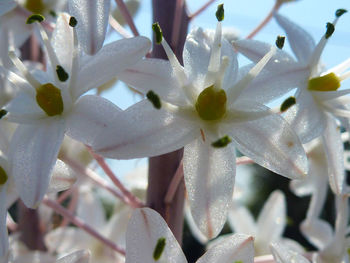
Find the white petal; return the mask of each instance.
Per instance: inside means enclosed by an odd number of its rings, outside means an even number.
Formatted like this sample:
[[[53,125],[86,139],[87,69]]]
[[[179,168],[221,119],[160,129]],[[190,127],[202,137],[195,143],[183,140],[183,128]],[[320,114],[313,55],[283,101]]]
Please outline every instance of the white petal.
[[[89,263],[90,256],[90,252],[87,250],[80,250],[60,258],[55,262],[58,263]]]
[[[195,129],[192,125],[177,118],[164,110],[156,110],[148,100],[144,100],[132,106],[114,119],[115,127],[104,131],[97,136],[96,140],[92,145],[94,151],[106,157],[112,158],[123,159],[137,158],[142,157],[159,155],[179,149],[192,140],[197,136],[201,136],[199,129]]]
[[[0,187],[0,201],[1,199],[0,206],[0,259],[6,256],[8,249],[8,237],[6,220],[7,216],[6,196],[7,187],[8,186],[4,185]]]
[[[264,70],[244,89],[240,95],[241,99],[253,100],[263,104],[268,103],[284,95],[291,90],[296,87],[304,85],[305,81],[308,76],[308,71],[304,67],[296,66],[294,67],[290,67],[276,71],[270,71]],[[246,75],[252,66],[253,65],[249,65],[244,67],[240,69],[239,74],[240,75],[238,79],[240,79]]]
[[[52,170],[57,158],[58,151],[63,139],[64,133],[64,122],[61,120],[48,120],[38,125],[28,125],[24,124],[19,126],[13,136],[12,142],[10,146],[10,158],[12,166],[12,174],[15,180],[16,186],[22,200],[26,206],[32,208],[38,205],[48,188]]]
[[[296,252],[291,250],[284,246],[278,243],[274,243],[272,244],[271,245],[271,250],[274,257],[276,261],[276,263],[309,263],[311,262],[304,257]]]
[[[231,135],[233,140],[240,151],[252,159],[257,163],[270,170],[289,178],[295,179],[306,175],[308,170],[307,165],[307,159],[303,148],[298,138],[295,133],[284,119],[280,116],[276,114],[271,114],[269,116],[256,120],[239,123],[233,123],[229,125],[226,125],[226,132]],[[260,105],[247,103],[244,108],[255,109],[259,107],[262,109],[267,108]]]
[[[78,36],[79,41],[83,48],[86,53],[92,55],[98,52],[101,48],[103,44],[105,37],[107,27],[108,23],[110,4],[109,0],[72,0],[68,1],[70,14],[76,18],[78,22],[76,28]]]
[[[73,97],[76,98],[92,88],[96,88],[105,83],[117,75],[118,73],[134,64],[144,56],[149,51],[151,44],[150,39],[143,37],[136,37],[134,38],[124,39],[116,41],[104,46],[96,55],[84,63],[77,77],[77,84],[73,91]]]
[[[271,49],[271,45],[266,43],[255,40],[245,39],[243,40],[239,40],[232,43],[235,48],[241,53],[245,56],[252,61],[256,63],[260,61]],[[278,71],[284,68],[295,66],[296,62],[289,54],[281,50],[277,50],[274,56],[270,60],[264,68],[273,71]]]
[[[322,137],[324,145],[327,158],[328,169],[330,186],[335,194],[342,194],[345,182],[344,160],[343,157],[344,155],[343,142],[341,138],[340,127],[337,126],[335,119],[331,116],[327,114],[326,117],[327,123],[326,128]]]
[[[267,245],[273,241],[278,241],[282,235],[286,224],[286,201],[284,195],[281,191],[277,190],[270,195],[268,199],[265,203],[262,210],[259,215],[257,222],[258,233],[256,237],[256,243],[263,243]]]
[[[243,233],[249,235],[255,236],[257,228],[253,217],[251,213],[250,213],[248,209],[242,206],[239,207],[235,205],[229,210],[228,217],[228,222],[232,229],[237,233]]]
[[[235,262],[254,263],[254,241],[253,237],[241,234],[234,234],[229,237],[224,239],[218,244],[208,250],[196,263],[230,263]]]
[[[296,95],[296,105],[295,105],[287,110],[285,118],[298,135],[302,143],[306,143],[317,137],[321,135],[321,134],[325,128],[326,123],[325,116],[321,107],[317,104],[313,98],[311,93],[307,90],[303,90]]]
[[[0,16],[1,16],[10,11],[14,8],[15,8],[17,4],[16,3],[14,0],[4,0],[0,1]]]
[[[66,190],[77,181],[77,176],[66,164],[59,160],[57,160],[56,164],[53,169],[52,176],[48,190],[49,193],[55,193]]]
[[[164,248],[160,254],[160,258],[157,262],[176,263],[188,263],[178,243],[162,217],[158,213],[151,209],[147,208],[140,209],[136,209],[131,218],[128,226],[126,238],[126,263],[153,263],[157,261],[154,258],[153,253],[161,237],[165,239],[165,244]]]
[[[316,218],[315,219],[303,221],[300,227],[301,231],[305,237],[309,242],[315,246],[320,250],[322,250],[331,242],[333,234],[333,232],[332,228],[329,223],[323,220]]]
[[[72,59],[74,47],[73,34],[73,27],[69,26],[69,22],[70,16],[62,12],[57,19],[56,26],[52,34],[51,42],[54,50],[61,66],[65,69],[66,72],[71,73],[72,64]],[[89,1],[83,1],[87,3]],[[71,2],[73,1],[68,1]]]
[[[227,215],[230,203],[232,199],[235,175],[235,150],[232,143],[223,148],[214,148],[208,143],[204,143],[200,137],[184,147],[184,170],[185,182],[191,208],[191,212],[195,222],[204,235],[211,239],[218,235],[227,219]]]
[[[105,226],[106,223],[105,214],[102,204],[97,195],[93,192],[91,188],[81,188],[79,198],[77,210],[77,216],[80,218],[89,225],[96,229],[100,229]]]
[[[122,110],[108,100],[98,96],[91,95],[87,95],[82,97],[75,103],[74,107],[67,117],[67,135],[85,144],[90,145],[95,141],[95,137],[104,130],[106,130],[114,126],[115,126],[113,119],[116,114],[120,114]]]
[[[173,70],[169,62],[165,60],[159,59],[149,59],[147,58],[140,61],[134,65],[118,74],[117,78],[140,91],[144,94],[151,90],[160,96],[164,100],[173,104],[178,105],[185,105],[187,99],[179,82],[174,74]]]
[[[291,21],[285,17],[276,13],[275,14],[275,18],[278,24],[283,28],[287,35],[287,40],[288,40],[293,51],[298,60],[304,64],[306,64],[311,56],[315,47],[315,42],[311,35],[302,28]]]

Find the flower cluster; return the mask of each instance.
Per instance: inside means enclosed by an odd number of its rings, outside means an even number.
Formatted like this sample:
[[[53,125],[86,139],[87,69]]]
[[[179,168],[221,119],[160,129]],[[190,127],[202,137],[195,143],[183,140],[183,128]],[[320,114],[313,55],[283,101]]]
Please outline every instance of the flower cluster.
[[[286,37],[277,36],[276,45],[250,39],[229,40],[223,33],[224,8],[222,4],[217,7],[215,31],[196,27],[187,34],[181,63],[156,22],[152,25],[156,44],[162,46],[168,59],[150,58],[151,41],[144,36],[127,37],[104,45],[108,24],[121,27],[114,17],[110,0],[85,1],[3,0],[0,4],[0,132],[0,262],[22,262],[21,257],[37,257],[39,261],[59,262],[94,262],[188,262],[167,224],[157,212],[144,206],[147,184],[123,186],[103,158],[126,159],[160,156],[183,148],[183,156],[173,182],[184,180],[191,230],[204,242],[218,237],[227,220],[236,233],[209,243],[207,252],[196,262],[232,262],[239,263],[254,262],[254,257],[271,254],[264,259],[255,258],[257,262],[297,262],[332,263],[349,262],[348,216],[348,200],[349,192],[344,165],[344,133],[340,127],[349,132],[348,89],[341,89],[341,82],[350,77],[350,59],[326,71],[319,59],[345,9],[337,9],[333,22],[327,23],[326,31],[317,44],[305,30],[276,11],[287,1],[277,0],[271,16],[285,32]],[[275,191],[266,202],[256,222],[250,212],[233,199],[237,164],[242,157],[246,163],[255,163],[275,173],[291,179],[291,189],[298,196],[311,195],[309,210],[300,227],[302,234],[317,250],[307,254],[299,243],[283,236],[286,220],[286,201],[282,191]],[[46,231],[43,241],[47,253],[32,252],[22,246],[23,239],[15,235],[19,224],[8,211],[19,198],[27,208],[37,209]],[[92,95],[91,90],[100,90],[117,79],[144,95],[143,99],[124,110],[99,95]],[[320,217],[330,185],[336,204],[336,220],[334,228]],[[117,0],[118,5],[136,36],[137,31],[123,1]],[[97,190],[97,186],[117,198],[107,219],[105,212],[111,201]],[[111,180],[101,177],[90,167],[94,158]],[[32,46],[28,62],[20,49],[29,38]],[[268,106],[292,91],[296,93],[285,100],[278,109]],[[244,66],[239,65],[237,54],[245,55],[252,63]],[[52,210],[64,217],[55,225],[51,222]],[[294,55],[283,50],[285,38],[289,43]],[[244,156],[237,158],[237,150]],[[56,254],[67,256],[56,259]],[[78,227],[69,226],[69,221]]]

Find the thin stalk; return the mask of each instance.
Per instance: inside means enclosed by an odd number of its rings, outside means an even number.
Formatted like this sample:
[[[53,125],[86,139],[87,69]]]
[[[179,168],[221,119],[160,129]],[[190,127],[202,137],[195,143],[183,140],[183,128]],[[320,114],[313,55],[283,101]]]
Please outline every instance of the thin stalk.
[[[209,0],[208,2],[203,5],[203,6],[193,13],[194,14],[189,15],[189,19],[191,20],[200,14],[206,9],[213,3],[217,0]]]
[[[119,10],[120,8],[121,13],[123,16],[125,20],[129,26],[134,35],[135,36],[139,36],[139,33],[135,25],[132,17],[125,4],[123,0],[115,0],[116,4],[117,3]]]

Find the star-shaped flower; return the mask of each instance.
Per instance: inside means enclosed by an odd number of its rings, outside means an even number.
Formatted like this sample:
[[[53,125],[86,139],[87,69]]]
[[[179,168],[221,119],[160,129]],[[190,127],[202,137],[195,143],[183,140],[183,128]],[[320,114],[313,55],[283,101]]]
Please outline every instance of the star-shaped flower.
[[[238,82],[237,78],[238,64],[233,48],[221,35],[221,22],[218,22],[215,34],[209,34],[199,28],[192,30],[186,41],[183,55],[184,68],[179,62],[165,40],[161,40],[170,62],[158,59],[145,59],[118,75],[119,79],[145,93],[154,106],[161,109],[156,111],[150,102],[145,100],[125,110],[123,119],[119,118],[119,124],[125,122],[126,130],[122,132],[115,129],[102,132],[92,146],[96,152],[107,157],[124,159],[158,155],[178,149],[185,146],[183,159],[185,182],[194,219],[202,232],[209,238],[216,237],[225,222],[228,209],[232,196],[235,174],[235,146],[246,155],[250,157],[257,163],[277,173],[293,178],[307,174],[306,157],[298,138],[286,122],[278,115],[272,113],[266,106],[247,99],[237,99],[242,91],[254,77],[258,74],[274,53],[274,48]]]
[[[150,47],[150,42],[147,38],[141,37],[116,41],[105,46],[94,56],[80,56],[75,31],[70,25],[74,25],[68,15],[62,14],[58,19],[56,28],[53,34],[51,45],[44,30],[38,24],[47,52],[49,61],[46,72],[38,71],[30,72],[12,51],[10,55],[13,62],[22,74],[22,77],[12,72],[8,72],[9,79],[12,83],[20,88],[22,92],[4,108],[9,112],[4,118],[10,121],[20,123],[12,139],[9,156],[12,163],[12,173],[23,202],[29,207],[35,207],[45,194],[50,178],[50,174],[57,157],[58,151],[65,133],[73,138],[89,145],[100,129],[106,129],[112,121],[110,117],[111,112],[120,111],[116,106],[107,100],[97,96],[80,96],[87,91],[101,85],[115,76],[115,74],[136,62],[146,54]]]

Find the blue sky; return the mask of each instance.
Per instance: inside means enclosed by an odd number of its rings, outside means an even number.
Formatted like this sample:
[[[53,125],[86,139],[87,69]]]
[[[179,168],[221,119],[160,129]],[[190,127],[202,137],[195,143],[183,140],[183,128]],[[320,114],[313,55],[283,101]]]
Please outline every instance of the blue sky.
[[[224,1],[218,1],[213,4],[200,15],[194,19],[190,27],[215,28],[216,24],[215,12],[218,3],[224,3],[225,11],[224,27],[234,27],[240,32],[242,37],[248,35],[268,13],[274,4],[274,0],[249,0],[241,1],[228,0]],[[339,8],[344,8],[350,10],[350,4],[349,0],[299,0],[282,6],[280,13],[300,25],[313,36],[316,42],[321,38],[325,31],[325,24],[333,20],[335,11]],[[328,68],[337,64],[350,57],[350,12],[342,17],[337,25],[336,30],[329,42],[322,56],[322,60]],[[151,5],[152,0],[141,0],[142,6],[135,19],[136,26],[141,34],[146,36],[151,37],[152,12]],[[129,90],[122,85],[117,85],[116,89],[103,95],[124,109],[136,102],[138,98],[132,95]],[[283,35],[283,32],[273,20],[254,38],[270,43],[274,43],[277,35]],[[117,174],[122,176],[136,166],[142,165],[146,165],[146,159],[141,160],[121,161],[110,161],[115,169]],[[207,1],[191,0],[187,2],[190,13],[194,12]],[[286,50],[290,49],[287,44]]]

